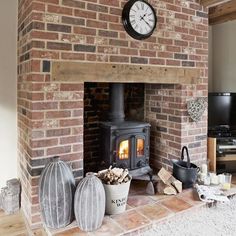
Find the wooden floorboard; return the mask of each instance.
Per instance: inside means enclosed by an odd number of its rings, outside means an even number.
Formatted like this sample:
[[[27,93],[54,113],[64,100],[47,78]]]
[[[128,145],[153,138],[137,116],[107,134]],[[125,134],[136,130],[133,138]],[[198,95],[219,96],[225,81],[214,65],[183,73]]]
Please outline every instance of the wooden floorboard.
[[[0,213],[0,235],[3,236],[15,236],[28,235],[23,217],[22,216],[20,211],[19,213],[12,215],[6,215],[2,210]]]
[[[0,210],[0,236],[46,236],[46,234],[44,230],[40,229],[32,231],[27,230],[23,216],[21,211],[18,212],[18,213],[10,215],[5,214],[4,211]]]

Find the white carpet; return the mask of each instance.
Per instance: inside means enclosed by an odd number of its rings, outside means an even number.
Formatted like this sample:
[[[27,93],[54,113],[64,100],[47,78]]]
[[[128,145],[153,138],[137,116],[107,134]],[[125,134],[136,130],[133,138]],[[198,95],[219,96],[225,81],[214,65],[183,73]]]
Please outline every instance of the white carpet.
[[[154,224],[153,228],[141,234],[143,236],[197,236],[236,236],[236,197],[233,197],[229,203],[217,203],[217,205],[210,208],[204,207],[193,212],[190,211],[183,214],[176,215],[176,217],[170,218],[168,221]]]

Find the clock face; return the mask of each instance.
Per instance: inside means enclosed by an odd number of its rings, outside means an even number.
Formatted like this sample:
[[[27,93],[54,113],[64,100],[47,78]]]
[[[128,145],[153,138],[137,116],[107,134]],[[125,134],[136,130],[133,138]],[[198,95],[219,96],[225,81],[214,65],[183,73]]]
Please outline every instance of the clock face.
[[[152,31],[155,24],[155,15],[151,7],[146,3],[142,1],[136,1],[132,6],[130,9],[129,16],[129,20],[134,30],[140,34],[146,35]]]
[[[156,26],[156,22],[157,20],[154,8],[147,2],[143,0],[129,0],[125,5],[122,12],[122,21],[125,29],[130,36],[136,39],[144,39],[150,37],[153,32]]]

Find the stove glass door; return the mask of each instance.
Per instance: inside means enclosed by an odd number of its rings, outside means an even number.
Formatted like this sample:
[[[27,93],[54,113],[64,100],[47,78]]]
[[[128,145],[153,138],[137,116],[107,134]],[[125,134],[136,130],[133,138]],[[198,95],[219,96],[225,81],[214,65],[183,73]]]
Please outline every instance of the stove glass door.
[[[137,135],[135,136],[134,137],[134,153],[132,163],[133,163],[133,167],[134,169],[139,168],[146,166],[146,140],[145,135]]]
[[[114,162],[116,163],[116,167],[122,168],[126,168],[130,169],[131,167],[131,163],[132,149],[131,151],[132,144],[132,140],[130,136],[131,135],[122,135],[118,137],[115,142],[115,147],[116,153]]]
[[[121,141],[119,144],[118,153],[118,158],[121,160],[129,159],[130,153],[129,146],[130,148],[129,141],[130,140],[123,140],[125,141]]]
[[[136,156],[139,157],[143,157],[144,155],[145,140],[142,138],[137,138],[136,141]]]

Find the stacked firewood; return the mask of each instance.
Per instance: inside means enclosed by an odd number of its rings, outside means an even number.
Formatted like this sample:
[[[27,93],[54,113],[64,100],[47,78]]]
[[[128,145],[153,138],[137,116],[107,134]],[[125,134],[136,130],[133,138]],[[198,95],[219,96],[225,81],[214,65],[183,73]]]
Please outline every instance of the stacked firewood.
[[[129,174],[128,169],[117,168],[113,168],[110,166],[109,168],[98,172],[97,177],[101,179],[104,184],[112,185],[116,185],[128,182],[131,178]]]
[[[175,195],[178,193],[182,192],[182,183],[178,180],[173,177],[170,172],[169,172],[163,168],[158,172],[158,176],[160,180],[157,183],[156,188],[158,193],[163,194],[171,195]]]

